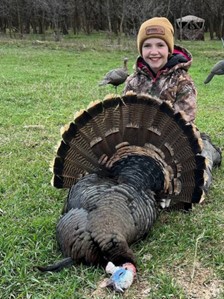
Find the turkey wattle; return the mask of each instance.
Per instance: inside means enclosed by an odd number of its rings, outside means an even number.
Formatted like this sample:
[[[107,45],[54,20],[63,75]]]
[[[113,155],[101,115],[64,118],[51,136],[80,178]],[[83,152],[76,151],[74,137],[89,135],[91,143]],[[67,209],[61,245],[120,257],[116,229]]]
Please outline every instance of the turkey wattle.
[[[160,204],[171,207],[176,206],[191,208],[192,203],[202,202],[204,194],[203,189],[204,180],[205,158],[200,155],[202,149],[200,135],[195,126],[187,124],[182,113],[175,113],[168,104],[148,96],[129,93],[122,97],[109,97],[91,104],[88,109],[80,112],[76,115],[74,121],[64,128],[62,134],[62,140],[53,163],[53,186],[60,188],[69,188],[69,193],[65,203],[62,215],[58,222],[56,231],[57,239],[65,259],[57,264],[45,267],[38,267],[41,271],[58,270],[68,265],[82,263],[90,265],[106,265],[109,261],[117,266],[129,262],[136,265],[135,257],[130,245],[146,236],[157,218]]]

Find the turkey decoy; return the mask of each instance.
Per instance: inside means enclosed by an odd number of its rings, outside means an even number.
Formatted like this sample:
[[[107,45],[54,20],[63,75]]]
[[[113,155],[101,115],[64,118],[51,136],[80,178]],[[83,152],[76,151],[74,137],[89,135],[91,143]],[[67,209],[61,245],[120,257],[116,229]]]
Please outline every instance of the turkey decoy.
[[[204,193],[203,188],[204,182],[205,158],[201,156],[202,146],[202,141],[195,126],[187,123],[181,113],[175,113],[168,103],[158,100],[146,95],[138,95],[130,92],[122,97],[108,97],[103,100],[91,103],[88,109],[78,113],[73,121],[62,130],[62,140],[58,148],[53,164],[53,175],[52,184],[57,188],[69,188],[69,193],[56,229],[56,237],[60,248],[65,258],[56,264],[44,267],[38,266],[40,271],[55,271],[69,265],[83,263],[90,265],[106,265],[111,261],[116,267],[129,262],[136,267],[136,259],[130,245],[146,236],[159,215],[160,206],[171,207],[180,206],[187,209],[191,208],[192,203],[200,203],[203,199]]]
[[[207,77],[204,82],[204,84],[205,84],[209,83],[212,79],[214,75],[224,75],[224,60],[220,60],[222,61],[217,62],[213,67],[211,70],[210,74]]]
[[[103,79],[99,84],[99,86],[104,86],[102,85],[110,84],[114,86],[117,94],[117,86],[123,84],[128,76],[128,70],[127,66],[128,58],[124,58],[124,64],[122,68],[120,68],[114,69],[108,72]]]

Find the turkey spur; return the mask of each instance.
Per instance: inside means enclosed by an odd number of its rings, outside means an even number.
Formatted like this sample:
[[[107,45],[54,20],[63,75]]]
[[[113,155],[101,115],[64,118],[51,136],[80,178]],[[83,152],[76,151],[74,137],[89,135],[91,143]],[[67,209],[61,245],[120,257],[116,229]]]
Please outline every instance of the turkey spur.
[[[58,222],[56,229],[56,235],[58,243],[65,259],[55,264],[48,266],[37,266],[40,271],[50,271],[59,270],[65,266],[82,263],[89,265],[100,265],[105,266],[109,261],[116,265],[128,262],[136,265],[136,260],[130,245],[146,236],[157,218],[160,206],[169,208],[178,207],[190,209],[193,203],[200,203],[204,196],[203,188],[204,180],[205,158],[201,156],[202,144],[198,130],[194,125],[187,124],[182,113],[175,113],[168,104],[159,100],[146,95],[137,95],[130,92],[122,97],[107,97],[102,101],[92,102],[87,109],[77,113],[73,122],[63,128],[62,139],[53,163],[53,174],[52,184],[57,188],[69,188],[69,193],[64,206],[62,215]]]

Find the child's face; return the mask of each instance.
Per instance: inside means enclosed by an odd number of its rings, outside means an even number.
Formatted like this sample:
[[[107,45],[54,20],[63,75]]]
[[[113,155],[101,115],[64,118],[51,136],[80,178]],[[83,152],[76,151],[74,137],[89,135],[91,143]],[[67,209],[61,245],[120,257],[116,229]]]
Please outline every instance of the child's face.
[[[157,38],[150,38],[146,40],[145,40],[142,46],[142,56],[144,60],[145,60],[154,72],[157,73],[167,62],[169,54],[169,49],[166,43],[166,42],[161,39]]]

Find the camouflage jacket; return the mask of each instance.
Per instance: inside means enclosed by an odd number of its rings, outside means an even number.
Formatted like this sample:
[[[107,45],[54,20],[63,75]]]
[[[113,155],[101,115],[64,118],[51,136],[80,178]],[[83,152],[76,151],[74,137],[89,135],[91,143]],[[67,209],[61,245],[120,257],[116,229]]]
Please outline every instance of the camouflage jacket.
[[[183,48],[175,45],[174,52],[172,56],[169,59],[166,65],[156,74],[154,74],[147,63],[139,56],[136,63],[135,72],[127,78],[125,83],[124,94],[128,91],[133,91],[136,93],[147,93],[155,97],[158,97],[163,100],[169,102],[176,112],[181,111],[185,111],[185,119],[189,122],[194,122],[196,115],[196,102],[197,92],[193,81],[188,72],[188,70],[192,62],[192,54]]]

